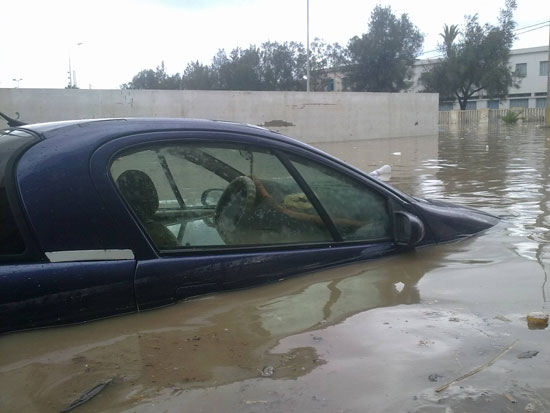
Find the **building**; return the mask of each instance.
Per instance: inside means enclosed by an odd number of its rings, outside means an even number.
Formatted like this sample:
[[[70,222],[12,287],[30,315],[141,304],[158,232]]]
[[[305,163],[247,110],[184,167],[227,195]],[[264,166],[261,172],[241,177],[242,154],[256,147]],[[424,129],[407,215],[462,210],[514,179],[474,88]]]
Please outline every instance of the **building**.
[[[533,108],[545,108],[548,66],[548,46],[535,47],[511,50],[509,63],[511,69],[520,77],[519,88],[511,87],[506,97],[502,99],[489,99],[482,94],[473,97],[467,104],[467,108],[472,110],[485,108],[494,109],[505,109],[514,107]],[[425,60],[417,60],[414,66],[413,84],[407,92],[421,92],[423,88],[419,81],[420,75],[432,66],[437,63],[437,59],[429,59]],[[342,73],[338,71],[328,73],[329,79],[335,79],[328,83],[327,91],[341,91],[345,90]],[[442,102],[439,110],[446,110],[459,109],[458,102]]]

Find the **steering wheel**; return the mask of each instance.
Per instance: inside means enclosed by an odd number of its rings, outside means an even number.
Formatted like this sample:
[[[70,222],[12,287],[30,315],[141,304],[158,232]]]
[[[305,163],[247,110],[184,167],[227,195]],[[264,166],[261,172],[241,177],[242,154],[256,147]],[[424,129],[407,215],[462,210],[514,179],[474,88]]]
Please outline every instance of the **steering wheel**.
[[[222,237],[227,236],[236,231],[240,221],[252,211],[256,197],[256,186],[253,180],[246,176],[239,176],[229,183],[220,197],[215,210],[214,222]]]

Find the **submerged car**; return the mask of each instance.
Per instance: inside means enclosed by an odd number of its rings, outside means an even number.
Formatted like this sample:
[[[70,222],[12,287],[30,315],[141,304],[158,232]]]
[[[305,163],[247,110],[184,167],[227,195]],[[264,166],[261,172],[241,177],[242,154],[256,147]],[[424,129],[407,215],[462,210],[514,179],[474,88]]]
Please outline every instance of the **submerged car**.
[[[261,284],[327,267],[385,256],[418,247],[467,237],[496,225],[498,218],[479,211],[450,204],[413,198],[325,153],[280,134],[253,126],[217,121],[181,119],[107,119],[24,125],[0,132],[0,332],[73,323],[162,306],[200,294]]]

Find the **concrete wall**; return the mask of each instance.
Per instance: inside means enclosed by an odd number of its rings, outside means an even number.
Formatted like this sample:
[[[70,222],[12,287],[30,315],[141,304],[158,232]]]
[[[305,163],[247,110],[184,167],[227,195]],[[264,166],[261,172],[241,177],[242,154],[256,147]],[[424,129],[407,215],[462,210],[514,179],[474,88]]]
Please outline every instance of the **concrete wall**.
[[[26,122],[39,122],[74,119],[120,117],[175,117],[204,118],[242,122],[266,127],[309,143],[396,137],[406,137],[436,135],[438,131],[438,94],[380,93],[285,92],[185,91],[135,90],[82,90],[52,89],[0,89],[0,111],[12,117],[17,117]],[[3,119],[0,128],[7,127]]]

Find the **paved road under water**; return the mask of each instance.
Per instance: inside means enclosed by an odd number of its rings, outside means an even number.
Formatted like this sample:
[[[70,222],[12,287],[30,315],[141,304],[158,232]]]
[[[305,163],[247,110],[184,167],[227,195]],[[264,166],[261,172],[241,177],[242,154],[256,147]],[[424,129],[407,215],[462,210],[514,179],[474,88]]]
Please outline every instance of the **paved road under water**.
[[[0,412],[56,412],[102,381],[114,379],[100,394],[74,411],[82,412],[231,412],[465,412],[550,411],[550,330],[529,330],[524,316],[533,311],[550,311],[547,275],[550,258],[550,131],[531,126],[502,127],[485,130],[442,131],[438,137],[330,144],[319,147],[367,171],[387,162],[394,168],[390,183],[416,196],[450,200],[503,216],[502,223],[480,236],[461,242],[427,248],[396,257],[324,271],[257,288],[207,296],[162,309],[75,326],[12,334],[0,337]],[[435,389],[479,367],[480,371],[438,393]],[[535,358],[517,358],[525,351],[539,351]],[[492,365],[488,363],[508,348]]]

